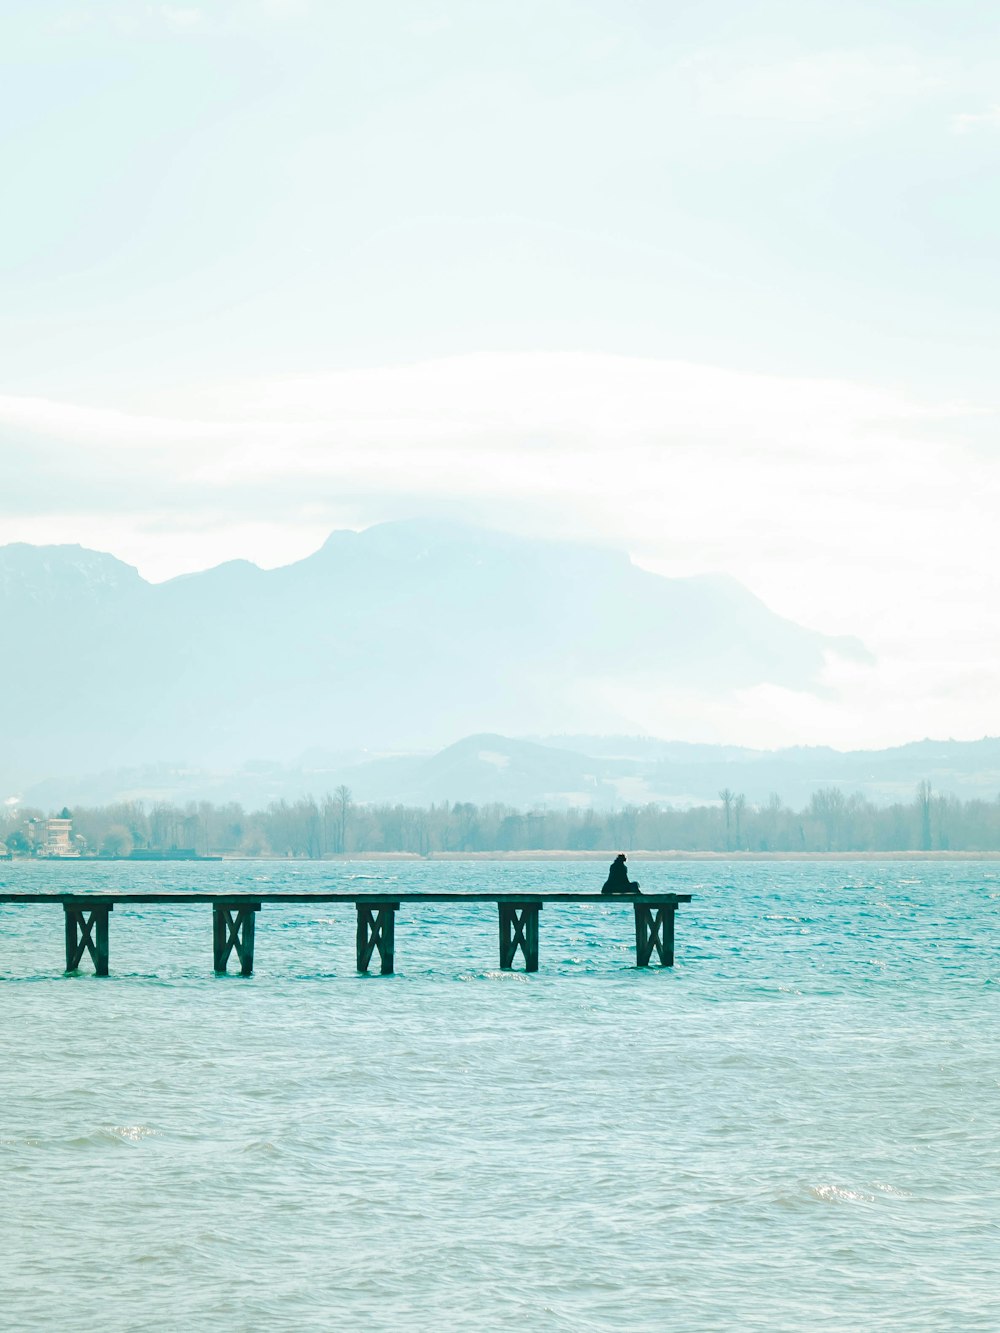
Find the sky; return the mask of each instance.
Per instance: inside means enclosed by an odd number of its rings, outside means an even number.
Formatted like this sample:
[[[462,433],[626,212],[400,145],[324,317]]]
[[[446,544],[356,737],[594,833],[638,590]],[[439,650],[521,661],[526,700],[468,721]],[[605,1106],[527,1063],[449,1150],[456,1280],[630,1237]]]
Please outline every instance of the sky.
[[[929,735],[971,738],[1000,731],[998,352],[1000,169],[1000,9],[964,0],[762,3],[751,0],[467,0],[432,3],[236,0],[189,4],[6,2],[0,18],[0,542],[77,543],[112,552],[156,580],[239,556],[275,566],[313,551],[332,529],[426,514],[619,547],[657,573],[731,573],[780,613],[822,631],[862,638],[875,665],[832,663],[821,695],[761,689],[730,698],[635,699],[636,730],[754,744],[884,745]]]

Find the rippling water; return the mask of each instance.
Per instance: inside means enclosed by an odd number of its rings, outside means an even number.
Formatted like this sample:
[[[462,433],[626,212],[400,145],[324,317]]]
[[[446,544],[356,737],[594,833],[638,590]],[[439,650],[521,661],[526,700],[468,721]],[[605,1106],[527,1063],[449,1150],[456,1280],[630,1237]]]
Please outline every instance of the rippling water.
[[[0,1168],[0,1326],[19,1329],[398,1328],[772,1330],[997,1330],[1000,1326],[1000,1094],[997,1059],[999,866],[994,863],[638,863],[643,886],[696,894],[678,913],[676,969],[636,971],[630,906],[544,908],[540,973],[498,972],[495,908],[483,905],[401,908],[396,925],[396,977],[356,976],[352,907],[265,907],[258,919],[254,978],[213,977],[209,908],[116,908],[111,920],[111,978],[62,977],[62,914],[58,906],[0,906]],[[577,863],[6,865],[0,875],[9,890],[122,889],[590,891],[603,880],[604,865]]]

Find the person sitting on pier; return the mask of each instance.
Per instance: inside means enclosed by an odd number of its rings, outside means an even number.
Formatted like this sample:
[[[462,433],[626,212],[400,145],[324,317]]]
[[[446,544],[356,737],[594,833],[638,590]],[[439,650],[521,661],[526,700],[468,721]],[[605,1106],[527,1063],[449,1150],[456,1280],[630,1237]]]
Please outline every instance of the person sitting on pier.
[[[640,893],[639,884],[628,879],[625,854],[620,852],[611,865],[608,878],[602,888],[602,894],[628,893]]]

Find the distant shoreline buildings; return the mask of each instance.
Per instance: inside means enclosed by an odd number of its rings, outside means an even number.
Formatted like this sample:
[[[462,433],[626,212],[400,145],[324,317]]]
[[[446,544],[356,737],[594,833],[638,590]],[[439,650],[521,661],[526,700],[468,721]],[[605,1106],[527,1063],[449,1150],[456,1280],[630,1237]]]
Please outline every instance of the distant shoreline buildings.
[[[82,834],[74,833],[71,811],[64,807],[58,816],[46,817],[33,816],[23,820],[20,826],[8,831],[0,842],[0,860],[27,859],[65,860],[96,859],[151,861],[180,860],[218,860],[219,856],[199,854],[196,849],[171,846],[166,848],[134,847],[125,830],[111,831],[100,848],[91,846]]]
[[[78,858],[81,854],[83,839],[74,839],[72,832],[72,818],[69,810],[64,808],[58,816],[41,819],[33,818],[26,821],[24,826],[26,839],[29,845],[30,854],[42,858]]]

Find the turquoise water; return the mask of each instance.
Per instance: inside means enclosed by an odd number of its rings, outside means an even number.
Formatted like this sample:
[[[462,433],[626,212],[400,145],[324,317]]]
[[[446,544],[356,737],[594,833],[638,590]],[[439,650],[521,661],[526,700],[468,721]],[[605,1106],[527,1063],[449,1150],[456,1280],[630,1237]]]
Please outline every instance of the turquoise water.
[[[401,909],[396,925],[396,977],[356,976],[352,907],[265,907],[258,920],[254,978],[213,977],[209,908],[116,909],[111,920],[111,978],[63,977],[60,908],[0,906],[0,1171],[0,1325],[17,1329],[345,1328],[791,1330],[985,1330],[1000,1329],[1000,1094],[997,1051],[999,866],[994,863],[640,863],[644,887],[696,894],[678,913],[676,969],[636,971],[630,907],[545,907],[539,974],[497,971],[496,910],[488,905]],[[589,891],[602,881],[605,866],[585,863],[242,863],[189,866],[5,865],[0,880],[11,890],[115,889]]]

